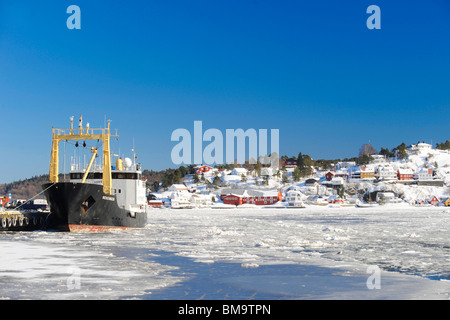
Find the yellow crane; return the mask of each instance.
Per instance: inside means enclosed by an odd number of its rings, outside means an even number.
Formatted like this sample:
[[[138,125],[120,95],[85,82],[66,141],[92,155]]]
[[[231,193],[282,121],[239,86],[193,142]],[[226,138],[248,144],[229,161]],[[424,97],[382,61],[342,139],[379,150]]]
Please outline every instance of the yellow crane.
[[[103,144],[103,190],[105,194],[111,195],[112,189],[111,161],[110,144],[110,137],[118,137],[117,132],[113,136],[110,132],[110,122],[109,120],[106,128],[93,129],[89,127],[88,123],[84,129],[82,122],[82,116],[80,116],[78,129],[73,129],[73,117],[70,118],[71,122],[71,129],[59,129],[53,128],[52,133],[52,144],[49,175],[49,181],[56,184],[59,180],[58,176],[59,172],[59,144],[61,141],[72,140],[101,140]],[[84,183],[91,165],[94,158],[97,153],[97,149],[91,149],[93,153],[89,166],[83,178]]]

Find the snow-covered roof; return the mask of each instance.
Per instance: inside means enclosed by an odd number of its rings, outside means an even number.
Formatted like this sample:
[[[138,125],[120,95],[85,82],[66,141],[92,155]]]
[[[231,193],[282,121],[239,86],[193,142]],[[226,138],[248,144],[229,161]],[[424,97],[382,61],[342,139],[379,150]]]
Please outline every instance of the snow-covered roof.
[[[378,168],[378,172],[395,172],[394,168],[390,166],[379,166]]]
[[[413,170],[409,168],[399,168],[398,171],[399,174],[414,174]]]
[[[432,174],[432,170],[431,168],[427,168],[423,167],[416,173],[419,174]]]
[[[330,182],[333,184],[344,184],[344,179],[341,177],[334,177]]]
[[[245,174],[247,173],[247,169],[243,168],[235,168],[232,170],[232,174],[233,172],[241,174]]]
[[[260,173],[262,176],[267,175],[265,176],[269,176],[273,175],[273,169],[271,168],[261,168],[261,173]]]
[[[188,189],[185,185],[181,184],[174,184],[168,188],[170,189],[168,190],[174,190],[172,191],[179,190],[188,190]]]
[[[432,145],[427,143],[421,142],[423,143],[418,143],[417,146],[419,148],[430,148],[431,150],[432,146]]]
[[[377,197],[391,198],[395,198],[395,194],[394,193],[390,191],[385,191],[387,192],[379,192],[377,193]]]
[[[252,196],[256,197],[265,196],[277,196],[279,191],[275,190],[254,190],[248,189],[250,190],[244,189],[225,189],[220,193],[223,195],[233,195],[243,197]]]

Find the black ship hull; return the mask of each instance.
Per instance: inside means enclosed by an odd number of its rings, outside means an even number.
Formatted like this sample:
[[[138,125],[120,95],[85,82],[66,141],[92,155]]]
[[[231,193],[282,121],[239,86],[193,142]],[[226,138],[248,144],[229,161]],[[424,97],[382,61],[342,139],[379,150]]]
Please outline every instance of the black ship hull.
[[[44,192],[50,208],[50,214],[48,218],[48,227],[57,229],[63,231],[93,231],[91,232],[145,227],[147,220],[147,216],[146,212],[132,212],[119,207],[115,195],[104,194],[102,185],[83,183],[61,182],[56,184],[48,183],[43,185]]]

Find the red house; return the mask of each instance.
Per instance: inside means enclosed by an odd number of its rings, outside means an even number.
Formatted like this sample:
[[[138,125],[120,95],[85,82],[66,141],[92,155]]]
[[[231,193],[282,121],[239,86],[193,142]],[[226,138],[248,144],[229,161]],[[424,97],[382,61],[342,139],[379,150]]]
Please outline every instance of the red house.
[[[332,172],[330,171],[326,173],[325,176],[325,177],[327,181],[331,181],[333,178],[335,174]]]
[[[152,207],[162,207],[163,205],[163,201],[161,200],[148,200],[148,205]]]
[[[436,205],[440,203],[440,201],[435,195],[430,201],[429,199],[429,203],[432,205]]]
[[[266,193],[258,192],[259,195],[255,194],[256,195],[249,195],[246,190],[242,195],[233,194],[229,194],[221,197],[224,203],[224,204],[239,205],[247,204],[264,205],[268,205],[273,204],[279,201],[282,201],[282,195],[280,189],[276,194],[272,193]]]
[[[4,197],[0,197],[0,206],[2,207],[6,205],[10,200],[9,197],[5,196]]]
[[[412,180],[414,175],[414,172],[410,169],[400,169],[402,168],[398,169],[397,175],[399,180]]]
[[[197,169],[196,174],[199,175],[202,173],[205,173],[211,171],[213,168],[209,166],[205,165],[203,165],[196,168]]]
[[[293,167],[297,166],[298,162],[298,161],[292,158],[288,159],[286,159],[285,162],[285,166],[289,167]]]
[[[243,203],[243,197],[242,195],[228,194],[230,195],[223,196],[222,199],[224,203],[225,204],[238,205],[242,205]]]

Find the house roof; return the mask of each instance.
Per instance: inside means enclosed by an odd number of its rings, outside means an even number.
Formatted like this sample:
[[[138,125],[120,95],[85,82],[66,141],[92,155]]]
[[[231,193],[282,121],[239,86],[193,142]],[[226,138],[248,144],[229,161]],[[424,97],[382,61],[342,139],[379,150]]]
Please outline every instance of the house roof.
[[[392,166],[388,166],[382,167],[384,166],[379,166],[378,168],[378,172],[395,172],[394,168]]]
[[[432,145],[427,143],[421,142],[422,143],[419,143],[418,142],[417,147],[422,148],[420,147],[425,148],[431,148],[432,146]]]
[[[432,170],[431,168],[427,168],[423,167],[416,173],[421,174],[432,174]]]
[[[241,197],[254,196],[252,197],[271,196],[277,196],[278,194],[278,190],[256,190],[248,189],[250,190],[244,189],[224,189],[221,193],[221,194],[226,196],[231,195],[233,195]]]
[[[399,168],[398,171],[399,174],[414,174],[413,170],[408,168],[404,169],[406,168]]]
[[[188,189],[185,185],[181,184],[174,184],[169,188],[180,190],[188,190]]]

